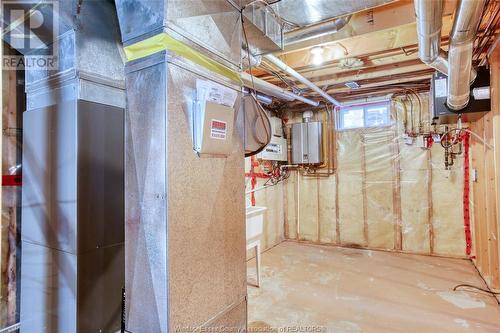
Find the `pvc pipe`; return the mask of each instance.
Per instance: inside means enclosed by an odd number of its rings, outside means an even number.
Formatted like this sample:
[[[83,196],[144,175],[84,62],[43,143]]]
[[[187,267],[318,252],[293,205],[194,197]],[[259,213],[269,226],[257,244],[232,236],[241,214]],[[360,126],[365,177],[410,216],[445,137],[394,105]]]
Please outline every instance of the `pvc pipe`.
[[[298,100],[315,107],[319,106],[319,102],[315,101],[309,99],[295,94],[277,86],[258,78],[252,76],[246,72],[242,72],[241,77],[245,86],[253,90],[255,84],[255,89],[262,92],[276,97],[284,100],[289,101]]]
[[[290,75],[313,90],[319,94],[329,102],[337,106],[341,106],[340,102],[335,99],[313,83],[290,67],[272,54],[267,54],[269,55],[265,55],[265,58],[281,70]]]
[[[247,195],[255,192],[260,191],[269,187],[275,186],[273,185],[267,185],[269,186],[264,186],[248,191],[245,193]]]

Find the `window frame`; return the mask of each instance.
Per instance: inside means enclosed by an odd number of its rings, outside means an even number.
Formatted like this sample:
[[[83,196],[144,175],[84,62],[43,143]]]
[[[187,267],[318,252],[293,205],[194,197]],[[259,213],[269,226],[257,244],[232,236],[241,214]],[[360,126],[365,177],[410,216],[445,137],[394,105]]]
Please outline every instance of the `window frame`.
[[[336,129],[338,131],[345,131],[365,129],[374,128],[382,128],[391,126],[391,105],[389,100],[383,100],[385,101],[380,101],[368,103],[356,104],[341,106],[336,113],[336,118],[337,122]],[[343,113],[355,109],[363,109],[363,126],[357,127],[344,127],[344,122]],[[385,107],[387,111],[387,117],[384,121],[384,124],[378,125],[367,126],[367,119],[368,109],[376,108],[377,107]]]

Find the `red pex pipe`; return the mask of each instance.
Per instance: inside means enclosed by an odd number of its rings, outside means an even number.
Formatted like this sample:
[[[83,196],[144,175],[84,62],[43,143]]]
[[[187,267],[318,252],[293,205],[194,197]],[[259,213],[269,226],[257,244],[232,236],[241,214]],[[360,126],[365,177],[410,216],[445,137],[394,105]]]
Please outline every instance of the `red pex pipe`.
[[[254,156],[252,156],[251,159],[250,177],[251,177],[251,188],[253,191],[256,187],[257,183],[256,177],[254,171],[256,160]],[[251,204],[252,206],[256,206],[255,192],[252,192],[251,195]]]
[[[2,175],[2,186],[22,186],[22,176],[20,175]]]
[[[466,132],[462,138],[464,145],[464,183],[463,200],[464,228],[466,244],[466,255],[470,257],[472,250],[472,243],[470,221],[470,174],[469,149],[470,133]]]

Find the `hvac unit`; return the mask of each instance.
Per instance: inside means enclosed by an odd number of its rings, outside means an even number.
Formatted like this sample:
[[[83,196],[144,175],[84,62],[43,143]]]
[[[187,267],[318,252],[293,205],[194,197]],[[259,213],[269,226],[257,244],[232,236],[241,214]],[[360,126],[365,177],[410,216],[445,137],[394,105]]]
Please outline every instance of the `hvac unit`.
[[[471,86],[470,94],[471,94],[469,103],[464,109],[456,111],[449,109],[446,104],[447,97],[448,81],[447,76],[437,71],[433,76],[431,84],[431,89],[433,109],[433,122],[439,124],[445,124],[454,123],[458,120],[458,115],[462,114],[462,121],[466,122],[475,121],[481,118],[487,112],[491,110],[491,102],[489,94],[490,84],[490,74],[488,69],[484,67],[477,68],[477,76],[474,82]]]

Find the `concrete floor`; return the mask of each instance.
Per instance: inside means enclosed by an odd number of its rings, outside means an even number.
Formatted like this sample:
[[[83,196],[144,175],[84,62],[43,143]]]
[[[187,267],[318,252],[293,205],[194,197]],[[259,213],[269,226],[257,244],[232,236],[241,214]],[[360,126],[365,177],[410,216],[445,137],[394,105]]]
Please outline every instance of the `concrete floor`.
[[[284,242],[263,254],[261,289],[248,285],[249,304],[248,309],[249,332],[267,332],[271,327],[274,332],[333,332],[337,333],[350,332],[416,332],[421,333],[500,332],[500,308],[494,297],[472,292],[451,291],[456,284],[465,283],[486,287],[471,262],[465,260],[331,247],[309,245],[292,242]],[[252,259],[248,264],[248,283],[255,282],[255,263]],[[299,331],[294,330],[299,326]]]

